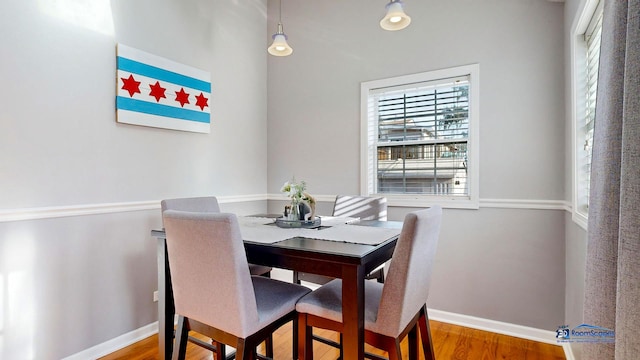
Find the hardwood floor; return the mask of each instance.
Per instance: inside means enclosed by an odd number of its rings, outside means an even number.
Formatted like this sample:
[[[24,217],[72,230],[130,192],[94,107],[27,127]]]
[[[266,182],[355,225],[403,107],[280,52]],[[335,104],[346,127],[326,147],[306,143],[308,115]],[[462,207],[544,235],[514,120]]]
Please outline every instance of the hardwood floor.
[[[435,321],[430,321],[436,359],[441,360],[491,360],[495,359],[540,360],[558,360],[565,359],[562,347],[498,334]],[[102,358],[100,360],[114,360],[118,359],[139,360],[158,360],[158,343],[157,334]],[[285,325],[274,334],[274,351],[275,359],[292,359],[291,352],[291,325]],[[314,360],[336,360],[338,356],[338,350],[314,341]],[[204,360],[213,359],[212,353],[192,343],[189,343],[186,360]],[[337,339],[337,334],[331,332],[314,330],[320,335],[328,338]],[[367,346],[365,351],[385,356],[385,353],[371,347]],[[403,358],[406,359],[407,345],[406,339],[402,344]],[[424,359],[422,353],[419,359]]]

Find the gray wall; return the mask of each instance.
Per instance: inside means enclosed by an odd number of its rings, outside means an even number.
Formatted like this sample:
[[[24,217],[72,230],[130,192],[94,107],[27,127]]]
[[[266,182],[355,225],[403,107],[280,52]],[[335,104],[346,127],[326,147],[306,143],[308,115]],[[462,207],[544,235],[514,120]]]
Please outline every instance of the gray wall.
[[[247,1],[167,0],[110,1],[115,34],[98,33],[45,13],[41,1],[0,1],[0,36],[4,48],[0,63],[0,190],[0,359],[58,359],[92,347],[154,322],[157,318],[151,292],[156,289],[155,241],[149,235],[150,229],[161,227],[159,199],[182,196],[217,195],[230,199],[251,200],[259,193],[263,200],[221,204],[224,211],[257,212],[266,211],[266,107],[267,101],[266,0]],[[117,42],[211,72],[213,94],[210,102],[212,118],[211,134],[199,134],[117,124],[115,120],[115,46]],[[106,203],[142,204],[139,211],[122,211]],[[37,220],[11,221],[14,214],[37,214],[46,218]],[[80,214],[89,213],[97,205],[101,214],[57,217],[59,212],[70,210]]]
[[[308,182],[310,194],[360,193],[360,82],[474,63],[480,65],[480,210],[446,210],[429,305],[433,308],[554,331],[564,319],[565,268],[564,213],[544,206],[540,210],[536,202],[564,205],[565,170],[563,4],[540,0],[440,1],[406,1],[406,11],[412,18],[411,26],[399,32],[386,32],[377,25],[384,12],[384,2],[327,0],[323,1],[285,1],[283,5],[283,24],[294,52],[289,58],[268,58],[268,162],[268,191],[275,196],[283,182],[293,175]],[[269,2],[269,30],[275,30],[278,2]],[[390,219],[400,220],[410,208],[394,208],[390,210]],[[495,198],[505,206],[487,207]]]
[[[428,304],[429,308],[554,331],[564,316],[564,246],[563,242],[564,210],[543,210],[483,208],[476,211],[448,209],[444,211],[441,233]],[[413,209],[391,212],[391,217],[396,217]]]

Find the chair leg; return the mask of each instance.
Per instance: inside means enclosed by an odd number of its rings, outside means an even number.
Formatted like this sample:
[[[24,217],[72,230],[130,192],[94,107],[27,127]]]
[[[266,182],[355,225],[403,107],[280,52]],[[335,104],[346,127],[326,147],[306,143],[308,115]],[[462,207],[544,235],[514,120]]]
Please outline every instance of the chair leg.
[[[299,337],[298,328],[298,317],[294,315],[292,322],[292,358],[294,358],[299,355],[298,354],[298,345],[299,347],[298,340],[298,335]]]
[[[298,323],[297,325],[298,329],[297,342],[298,340],[297,353],[297,358],[300,360],[313,360],[312,335],[312,327],[308,326],[307,323],[306,314],[298,314]]]
[[[214,353],[214,359],[217,360],[225,360],[226,358],[225,353],[225,349],[226,345],[222,343],[212,340],[212,345],[216,346],[216,350]]]
[[[418,320],[423,349],[424,350],[425,360],[435,360],[435,356],[428,317],[426,303],[421,311],[421,314]]]
[[[411,329],[408,334],[408,359],[411,360],[418,360],[418,355],[420,346],[419,345],[417,337],[418,333],[418,326],[416,322]]]
[[[266,357],[271,358],[273,358],[273,336],[271,335],[265,339],[265,351]]]
[[[395,339],[393,346],[390,346],[388,350],[389,360],[402,360],[402,358],[399,339]]]
[[[252,356],[252,353],[251,348],[247,348],[246,344],[244,339],[238,339],[236,349],[236,354],[235,359],[238,360],[253,360],[251,354]]]
[[[179,316],[178,319],[176,334],[175,344],[173,349],[172,360],[184,360],[186,355],[186,351],[188,339],[188,334],[189,330],[187,325],[184,316]]]
[[[299,274],[298,272],[294,270],[293,273],[293,283],[295,284],[299,284],[300,286],[301,282],[299,279]]]

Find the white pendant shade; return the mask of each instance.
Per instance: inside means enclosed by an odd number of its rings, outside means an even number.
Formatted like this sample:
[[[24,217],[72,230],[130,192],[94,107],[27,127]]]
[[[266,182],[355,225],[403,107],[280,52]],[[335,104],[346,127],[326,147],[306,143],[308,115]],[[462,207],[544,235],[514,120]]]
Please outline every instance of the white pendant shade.
[[[392,31],[400,30],[406,28],[410,24],[411,20],[409,16],[405,14],[400,0],[394,0],[386,5],[387,12],[384,18],[380,21],[380,25],[383,29],[387,30]]]
[[[280,23],[278,27],[278,32],[273,35],[273,43],[269,46],[268,51],[270,55],[277,56],[287,56],[292,54],[293,50],[287,42],[287,37],[282,31],[282,26]]]
[[[282,5],[281,0],[279,2],[279,19],[278,23],[277,32],[272,36],[273,42],[268,48],[268,53],[274,56],[288,56],[292,54],[293,50],[287,42],[287,37],[284,33],[282,23]]]

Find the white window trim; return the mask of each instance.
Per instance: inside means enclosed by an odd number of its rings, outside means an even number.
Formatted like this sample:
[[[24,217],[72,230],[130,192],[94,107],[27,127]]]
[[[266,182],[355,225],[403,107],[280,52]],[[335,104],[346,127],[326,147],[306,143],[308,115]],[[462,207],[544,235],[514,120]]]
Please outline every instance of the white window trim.
[[[361,196],[377,195],[373,186],[375,181],[370,160],[370,148],[375,145],[375,139],[369,137],[368,100],[370,90],[375,89],[429,81],[460,76],[469,76],[469,133],[467,146],[469,150],[468,158],[469,184],[469,196],[462,198],[429,195],[411,194],[391,194],[385,193],[380,195],[387,197],[389,206],[426,207],[437,204],[449,208],[456,208],[479,209],[479,63],[467,65],[384,79],[369,81],[361,83]]]
[[[580,169],[581,164],[580,159],[583,152],[583,142],[584,136],[581,125],[584,124],[585,116],[584,110],[585,106],[585,88],[586,84],[584,70],[586,63],[586,42],[583,35],[587,30],[592,17],[599,6],[602,6],[602,1],[596,0],[584,0],[579,4],[579,9],[572,25],[570,33],[570,48],[571,84],[570,88],[571,98],[570,115],[572,139],[572,220],[586,231],[588,223],[588,212],[585,207],[586,204],[580,202],[581,195],[580,182]]]

